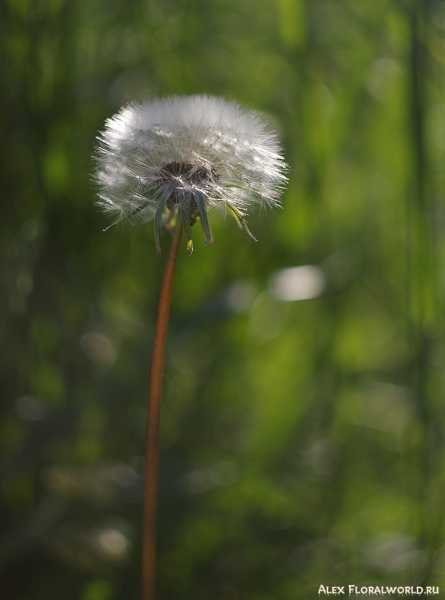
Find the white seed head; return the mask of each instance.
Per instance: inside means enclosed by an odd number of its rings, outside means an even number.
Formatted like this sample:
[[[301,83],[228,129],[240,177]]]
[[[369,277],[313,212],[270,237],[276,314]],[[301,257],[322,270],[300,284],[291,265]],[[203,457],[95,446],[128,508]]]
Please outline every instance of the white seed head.
[[[212,240],[206,211],[210,208],[225,208],[238,220],[238,224],[254,239],[247,227],[245,217],[251,205],[268,206],[279,206],[279,197],[287,181],[285,174],[287,169],[276,134],[270,130],[258,113],[244,109],[236,103],[215,97],[203,96],[175,96],[126,106],[106,122],[104,130],[98,137],[99,142],[95,157],[97,166],[94,178],[99,187],[99,207],[114,218],[113,224],[125,220],[145,222],[154,219],[157,250],[160,255],[159,231],[172,215],[180,214],[183,222],[190,254],[192,250],[191,226],[200,218],[206,237],[206,244]]]

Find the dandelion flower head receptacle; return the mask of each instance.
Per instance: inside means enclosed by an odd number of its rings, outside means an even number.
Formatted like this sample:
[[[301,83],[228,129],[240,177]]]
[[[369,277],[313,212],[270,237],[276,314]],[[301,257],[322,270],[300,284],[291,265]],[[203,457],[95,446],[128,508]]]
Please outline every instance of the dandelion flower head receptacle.
[[[225,208],[236,218],[240,227],[255,241],[247,226],[245,218],[251,205],[278,206],[280,195],[287,181],[285,174],[287,169],[276,134],[270,130],[258,113],[244,109],[234,102],[215,97],[203,96],[174,96],[125,106],[106,122],[104,131],[99,135],[99,142],[95,157],[96,161],[95,179],[99,187],[99,204],[103,211],[114,217],[113,224],[125,220],[144,222],[154,220],[157,253],[160,255],[159,234],[163,226],[171,222],[179,215],[182,220],[189,254],[193,250],[191,228],[199,219],[205,234],[205,244],[212,240],[207,212],[211,208]]]

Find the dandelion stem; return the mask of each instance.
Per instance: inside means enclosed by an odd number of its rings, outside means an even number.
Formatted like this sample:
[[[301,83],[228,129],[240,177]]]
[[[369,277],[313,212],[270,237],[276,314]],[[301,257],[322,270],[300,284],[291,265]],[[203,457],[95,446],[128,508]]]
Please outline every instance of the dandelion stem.
[[[171,298],[175,270],[182,233],[182,221],[178,217],[175,227],[163,278],[160,295],[152,359],[148,399],[148,409],[146,439],[145,474],[144,513],[142,543],[142,600],[156,600],[156,541],[157,497],[159,453],[159,429],[163,371],[166,341]]]

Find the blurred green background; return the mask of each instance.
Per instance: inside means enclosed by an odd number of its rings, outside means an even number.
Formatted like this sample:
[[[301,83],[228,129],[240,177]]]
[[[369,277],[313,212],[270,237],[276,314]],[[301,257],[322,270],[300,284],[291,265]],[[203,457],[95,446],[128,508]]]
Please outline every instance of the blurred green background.
[[[156,95],[202,93],[221,95],[264,113],[280,134],[291,170],[282,210],[250,215],[249,226],[260,241],[255,245],[228,219],[211,216],[215,244],[206,248],[198,226],[193,257],[181,250],[173,298],[164,385],[159,513],[159,600],[305,600],[317,597],[319,585],[445,585],[444,341],[445,2],[428,0],[6,0],[0,5],[1,157],[1,447],[0,599],[5,600],[137,600],[139,595],[145,405],[157,300],[169,236],[163,234],[163,258],[156,258],[152,225],[102,232],[109,223],[97,210],[90,180],[95,135],[123,103]]]

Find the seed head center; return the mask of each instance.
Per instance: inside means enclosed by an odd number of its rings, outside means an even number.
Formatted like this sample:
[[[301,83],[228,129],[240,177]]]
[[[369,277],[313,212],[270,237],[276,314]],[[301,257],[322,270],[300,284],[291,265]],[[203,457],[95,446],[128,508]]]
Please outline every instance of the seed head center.
[[[160,183],[173,185],[178,190],[191,191],[195,188],[206,189],[217,182],[218,176],[214,168],[207,164],[202,162],[187,162],[171,161],[159,169],[159,175]]]

